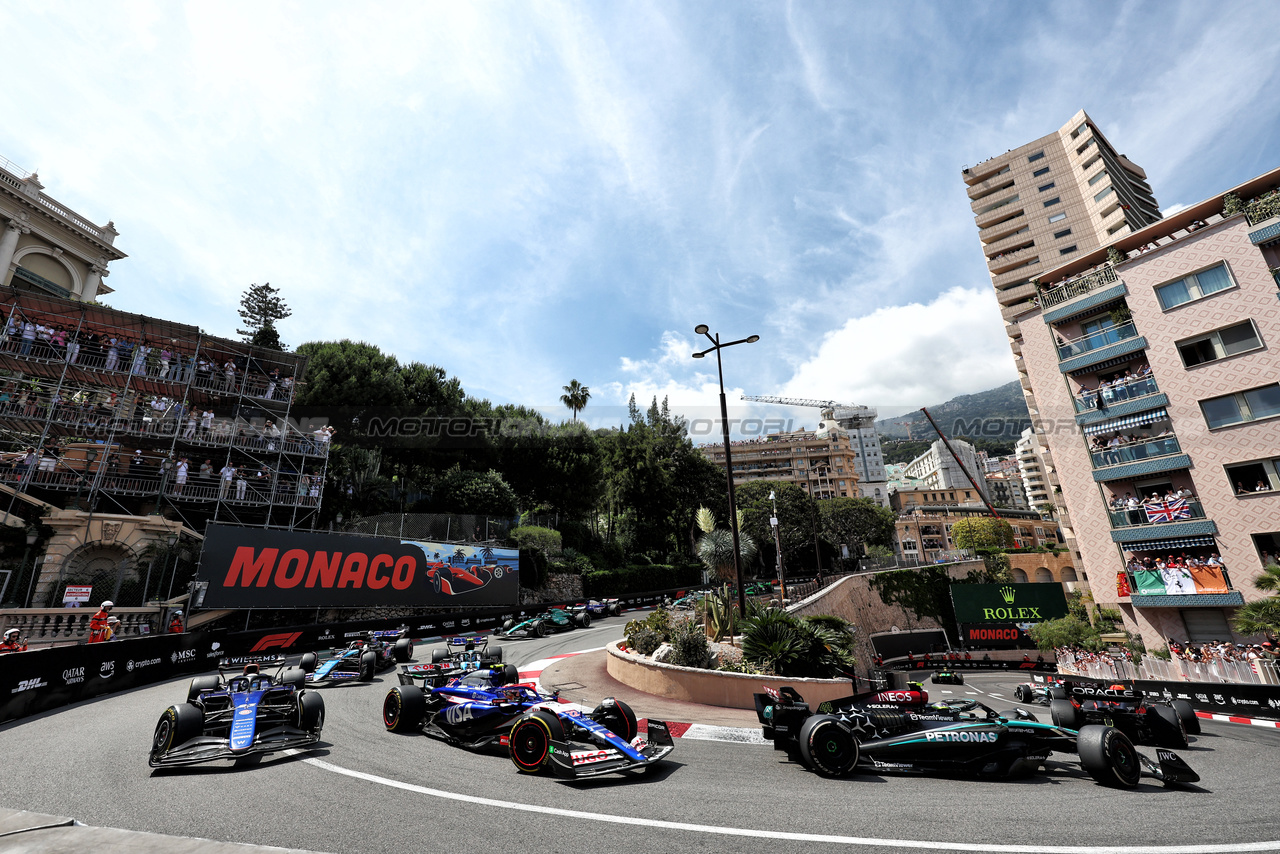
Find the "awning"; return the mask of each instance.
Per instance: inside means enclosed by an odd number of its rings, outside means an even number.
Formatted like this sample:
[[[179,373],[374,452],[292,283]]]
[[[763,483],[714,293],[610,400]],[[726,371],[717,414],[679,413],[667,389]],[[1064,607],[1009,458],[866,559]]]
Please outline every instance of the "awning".
[[[1110,368],[1129,364],[1146,357],[1143,351],[1133,352],[1098,363],[1094,363],[1068,372],[1072,376],[1096,373]]]
[[[1196,547],[1211,547],[1217,544],[1213,537],[1186,537],[1184,538],[1147,540],[1121,544],[1127,552],[1152,551],[1163,551],[1167,552]]]
[[[1149,424],[1167,418],[1167,412],[1163,407],[1134,415],[1096,423],[1085,427],[1083,432],[1087,435],[1109,432],[1113,432],[1131,427]]]

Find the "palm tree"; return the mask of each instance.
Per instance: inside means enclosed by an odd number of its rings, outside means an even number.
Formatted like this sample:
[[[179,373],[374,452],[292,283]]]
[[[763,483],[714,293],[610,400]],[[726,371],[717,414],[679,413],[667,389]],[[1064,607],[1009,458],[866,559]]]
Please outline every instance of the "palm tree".
[[[1259,590],[1273,593],[1270,597],[1249,603],[1238,610],[1233,619],[1236,630],[1242,634],[1249,635],[1264,634],[1272,638],[1280,636],[1280,566],[1272,564],[1265,567],[1262,573],[1254,581],[1254,586]]]
[[[572,411],[575,423],[577,413],[585,407],[591,395],[589,387],[581,385],[578,380],[574,379],[569,384],[563,387],[565,393],[560,399],[564,405]]]
[[[736,580],[736,567],[734,561],[731,530],[717,529],[713,513],[707,508],[702,506],[697,512],[695,519],[698,526],[703,532],[697,543],[697,553],[704,566],[722,580]],[[744,564],[748,563],[757,552],[753,538],[739,530],[739,559]],[[737,513],[740,529],[742,513],[740,509]]]

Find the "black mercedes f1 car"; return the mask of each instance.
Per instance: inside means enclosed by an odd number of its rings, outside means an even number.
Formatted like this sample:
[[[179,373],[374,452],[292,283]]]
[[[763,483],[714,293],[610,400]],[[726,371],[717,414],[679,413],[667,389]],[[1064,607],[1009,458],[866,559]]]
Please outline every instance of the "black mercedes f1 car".
[[[1089,725],[1077,731],[1036,721],[1033,714],[1021,708],[999,713],[971,699],[954,699],[913,710],[894,706],[846,706],[837,714],[814,714],[793,689],[787,688],[756,696],[757,711],[766,736],[776,741],[774,745],[822,776],[841,777],[860,772],[1007,777],[1028,774],[1040,768],[1052,752],[1076,753],[1084,770],[1100,784],[1124,788],[1135,788],[1144,773],[1171,785],[1196,782],[1200,778],[1177,754],[1160,748],[1154,761],[1138,752],[1125,734],[1114,727]]]

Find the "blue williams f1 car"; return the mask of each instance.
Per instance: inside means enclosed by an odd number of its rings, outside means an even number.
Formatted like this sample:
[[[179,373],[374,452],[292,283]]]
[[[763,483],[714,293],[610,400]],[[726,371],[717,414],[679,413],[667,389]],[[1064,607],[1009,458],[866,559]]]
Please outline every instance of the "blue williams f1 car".
[[[260,673],[258,663],[245,664],[243,672],[231,677],[225,676],[225,668],[219,668],[219,674],[194,678],[190,683],[186,702],[170,706],[162,715],[155,730],[149,760],[151,767],[182,765],[224,759],[247,761],[268,753],[311,746],[319,741],[324,720],[324,702],[319,694],[304,689],[304,673],[298,668],[283,669],[283,657],[265,661],[279,666],[274,676]]]
[[[420,732],[468,749],[505,747],[517,769],[528,774],[548,770],[561,777],[572,778],[651,767],[675,749],[668,728],[664,722],[649,720],[647,737],[639,735],[636,717],[626,703],[609,697],[591,711],[559,700],[555,695],[542,695],[527,684],[517,684],[518,674],[512,665],[479,670],[443,669],[434,665],[413,665],[400,670],[401,684],[390,691],[383,702],[383,722],[389,731],[399,733]]]
[[[1173,751],[1158,749],[1155,761],[1138,752],[1124,732],[1109,726],[1085,726],[1078,731],[1036,721],[1034,715],[1022,708],[998,713],[972,699],[947,700],[914,711],[895,707],[844,706],[837,700],[834,714],[814,714],[793,689],[783,688],[777,692],[756,695],[757,712],[767,737],[773,738],[777,747],[822,776],[842,777],[857,773],[913,773],[991,777],[1019,776],[1039,770],[1052,752],[1076,753],[1084,770],[1100,784],[1121,788],[1135,788],[1145,773],[1170,785],[1198,782],[1199,776]]]
[[[322,661],[316,652],[303,653],[299,666],[306,672],[306,683],[356,681],[371,682],[376,673],[393,667],[399,662],[407,662],[413,658],[413,645],[405,629],[369,632],[348,644],[347,649],[334,651],[333,656]]]

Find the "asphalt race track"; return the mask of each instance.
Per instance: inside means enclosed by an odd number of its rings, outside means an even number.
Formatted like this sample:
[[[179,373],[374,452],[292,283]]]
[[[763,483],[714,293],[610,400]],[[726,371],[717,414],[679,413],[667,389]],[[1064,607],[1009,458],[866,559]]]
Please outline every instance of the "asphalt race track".
[[[322,746],[306,756],[270,757],[254,768],[222,764],[152,772],[146,760],[154,723],[163,709],[184,696],[187,679],[87,702],[0,728],[0,806],[75,817],[86,824],[348,854],[466,849],[701,852],[952,851],[1057,852],[1211,852],[1280,851],[1280,826],[1275,807],[1280,730],[1210,722],[1182,755],[1203,778],[1199,788],[1179,791],[1146,782],[1134,792],[1096,786],[1068,757],[1050,763],[1048,773],[1022,780],[994,782],[863,775],[839,782],[820,778],[766,746],[680,739],[670,762],[646,775],[615,775],[576,783],[519,775],[506,757],[471,754],[425,737],[387,734],[380,720],[382,698],[396,677],[388,671],[374,682],[323,689],[327,715]],[[613,618],[592,627],[540,640],[501,641],[508,661],[518,664],[602,645],[621,636],[624,619]],[[972,695],[997,709],[1009,708],[1017,675],[970,676],[968,686],[928,686],[937,697]]]

